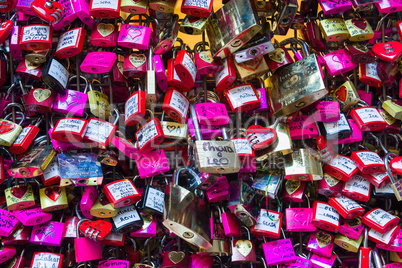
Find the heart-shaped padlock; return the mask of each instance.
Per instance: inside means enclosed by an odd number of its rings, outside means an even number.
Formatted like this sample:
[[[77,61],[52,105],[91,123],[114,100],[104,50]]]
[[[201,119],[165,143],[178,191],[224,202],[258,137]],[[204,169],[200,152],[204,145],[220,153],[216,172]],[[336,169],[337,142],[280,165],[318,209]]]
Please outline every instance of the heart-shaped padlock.
[[[402,55],[402,43],[401,43],[397,41],[388,41],[390,42],[383,43],[379,43],[375,44],[372,48],[373,53],[380,59],[387,62],[394,62],[399,59]]]
[[[79,228],[81,233],[84,233],[85,236],[89,238],[97,241],[101,241],[111,233],[113,227],[111,223],[107,221],[103,220],[98,220],[96,221],[86,221],[81,224]]]

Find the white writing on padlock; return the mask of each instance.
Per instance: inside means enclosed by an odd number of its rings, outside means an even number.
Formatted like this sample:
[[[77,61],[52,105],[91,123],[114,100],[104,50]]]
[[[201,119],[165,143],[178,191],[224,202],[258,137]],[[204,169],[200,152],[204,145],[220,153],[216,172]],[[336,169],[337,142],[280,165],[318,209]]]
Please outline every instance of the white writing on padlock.
[[[150,187],[148,189],[148,193],[145,204],[145,207],[153,208],[155,210],[161,213],[163,213],[163,209],[164,199],[165,194],[161,191]]]
[[[157,136],[158,134],[154,120],[151,120],[140,128],[140,129],[137,133],[138,144],[141,149],[145,144],[146,144],[153,138]]]
[[[21,133],[20,133],[18,137],[15,141],[14,144],[20,144],[26,136],[28,133],[32,128],[33,127],[27,127],[23,129]]]
[[[92,8],[101,9],[101,8],[105,8],[110,9],[117,10],[119,1],[117,0],[93,0],[92,3]]]
[[[73,46],[76,44],[80,30],[81,29],[73,29],[75,30],[68,31],[64,33],[60,36],[58,45],[56,51],[58,51],[68,47]]]
[[[339,214],[332,206],[321,203],[317,203],[316,212],[316,219],[321,220],[337,225],[339,224]]]
[[[55,254],[49,253],[40,253],[35,255],[34,256],[33,261],[31,265],[31,268],[55,268],[59,267],[60,259],[61,257]]]
[[[125,120],[126,120],[132,115],[138,112],[139,106],[138,95],[140,94],[134,94],[136,95],[132,95],[127,101],[125,105]]]
[[[81,133],[82,130],[85,124],[85,121],[83,120],[71,119],[63,119],[63,120],[59,122],[54,130],[54,132],[59,131],[71,131],[79,133]]]
[[[128,205],[130,206],[123,207],[119,210],[115,217],[112,218],[113,221],[116,228],[119,228],[132,222],[139,221],[141,219],[139,214],[134,205]]]
[[[124,198],[129,196],[138,195],[138,193],[134,187],[133,187],[131,182],[127,180],[123,180],[123,181],[116,182],[109,185],[107,187],[111,194],[115,200],[120,200],[118,199]]]
[[[369,182],[363,177],[359,175],[354,175],[349,181],[345,182],[345,184],[344,189],[349,192],[356,192],[361,194],[365,196],[368,196],[369,194],[370,186],[370,182]]]
[[[108,122],[104,122],[97,120],[90,120],[88,123],[88,127],[86,132],[85,134],[85,138],[87,138],[93,141],[99,142],[104,144],[112,132],[115,126]]]
[[[233,107],[233,108],[237,108],[241,106],[245,103],[253,101],[258,101],[258,99],[251,85],[246,85],[242,86],[238,86],[234,88],[227,91],[227,94]]]
[[[348,198],[344,196],[339,196],[341,197],[335,197],[335,199],[345,210],[349,211],[353,210],[357,208],[362,208],[358,203],[353,200]]]
[[[365,64],[365,66],[366,76],[377,80],[380,81],[381,81],[380,76],[379,78],[377,70],[378,62],[374,61],[376,62]]]
[[[360,159],[363,163],[364,165],[377,164],[382,164],[383,162],[383,161],[380,156],[376,153],[374,152],[370,152],[365,151],[361,152],[356,152],[356,154]]]
[[[378,110],[372,107],[367,107],[369,108],[356,109],[355,111],[362,121],[363,123],[367,123],[375,121],[383,121],[383,119]]]
[[[326,131],[329,136],[343,131],[350,130],[350,127],[346,118],[344,114],[341,114],[340,118],[341,119],[335,122],[327,122],[323,123],[324,126]]]
[[[183,6],[194,6],[206,9],[208,9],[211,3],[211,0],[185,0],[183,4]]]
[[[27,26],[23,28],[22,38],[21,42],[32,41],[45,41],[50,40],[50,27],[45,25],[36,25],[32,26]]]
[[[49,69],[48,73],[54,78],[61,84],[63,88],[66,88],[69,76],[69,72],[67,70],[64,66],[54,59],[53,59],[49,68]]]
[[[281,221],[279,219],[280,214],[278,213],[269,213],[269,217],[268,217],[266,209],[261,209],[259,216],[257,220],[257,224],[254,227],[255,229],[262,230],[274,233],[278,233],[280,228],[280,225],[279,225]]]
[[[193,80],[195,81],[196,77],[197,70],[195,65],[193,61],[187,53],[185,53],[182,62],[185,67],[190,73],[190,76],[191,74]]]
[[[179,91],[174,90],[173,91],[169,105],[173,108],[174,108],[182,115],[180,116],[186,117],[188,111],[189,105],[189,101],[185,98],[186,97],[178,92]]]
[[[387,223],[396,218],[396,217],[379,208],[369,213],[371,214],[366,215],[367,219],[371,220],[382,227],[384,227]]]
[[[247,139],[232,139],[233,143],[234,143],[237,154],[252,154],[252,148],[251,148],[249,143]]]
[[[351,174],[356,168],[357,167],[352,159],[339,155],[337,155],[337,157],[329,164],[332,166],[341,170],[347,174]]]

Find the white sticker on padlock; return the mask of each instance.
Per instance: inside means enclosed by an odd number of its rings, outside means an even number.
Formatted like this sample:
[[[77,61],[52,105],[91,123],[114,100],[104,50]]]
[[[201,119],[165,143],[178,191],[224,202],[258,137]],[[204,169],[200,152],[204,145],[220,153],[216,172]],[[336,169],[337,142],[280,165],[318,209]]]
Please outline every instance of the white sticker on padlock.
[[[117,212],[116,216],[112,218],[113,221],[115,226],[117,229],[129,223],[137,221],[140,221],[140,216],[134,205],[128,205],[130,206],[123,207]]]
[[[148,194],[146,198],[145,207],[153,208],[155,210],[161,213],[163,213],[164,197],[164,192],[161,191],[153,188],[149,186],[148,190]]]
[[[196,77],[197,70],[195,65],[193,61],[187,53],[185,53],[183,59],[182,64],[183,62],[184,67],[190,72],[190,76],[191,75],[193,80],[195,81]]]
[[[125,107],[125,120],[126,120],[132,115],[138,112],[139,107],[139,103],[138,98],[139,94],[134,94],[136,95],[132,95],[126,102]]]
[[[366,215],[366,218],[370,220],[383,227],[389,222],[394,219],[396,218],[396,217],[385,211],[379,208],[377,208],[369,214]]]
[[[334,135],[334,134],[345,131],[350,130],[350,126],[344,114],[341,114],[340,116],[340,120],[333,122],[327,122],[323,123],[323,127],[324,126],[328,136]]]
[[[107,187],[111,194],[115,200],[119,200],[126,197],[136,195],[138,195],[138,191],[134,188],[131,182],[127,180],[123,180],[123,181],[116,182],[109,185]]]
[[[211,0],[186,0],[183,2],[183,6],[190,6],[199,7],[205,9],[209,9],[210,3],[211,5]]]
[[[349,211],[353,210],[357,208],[362,208],[358,203],[353,200],[349,198],[344,196],[339,196],[341,197],[335,197],[335,199],[345,210]]]
[[[171,107],[176,109],[181,115],[182,117],[186,117],[188,112],[189,106],[189,101],[186,97],[175,90],[174,89],[171,97],[170,104]]]
[[[43,268],[52,267],[50,268],[56,267],[54,268],[59,267],[61,256],[54,254],[46,252],[42,252],[44,253],[39,253],[35,255],[34,256],[31,266],[31,268]]]
[[[69,73],[67,69],[55,59],[52,59],[51,65],[50,65],[48,73],[50,75],[54,78],[61,84],[63,88],[66,88],[69,77]]]
[[[65,48],[70,47],[75,45],[78,39],[78,34],[79,36],[80,29],[73,29],[75,30],[71,30],[64,33],[60,36],[56,52]]]
[[[17,138],[14,142],[13,145],[16,144],[20,144],[24,139],[28,133],[32,128],[33,127],[28,127],[30,126],[26,127],[21,131],[21,132]]]
[[[356,152],[356,154],[360,159],[363,163],[365,165],[375,164],[379,164],[383,163],[383,161],[380,156],[376,153],[374,152],[364,151],[362,152]]]
[[[332,206],[318,202],[317,204],[316,211],[315,219],[325,221],[337,226],[339,223],[339,214]]]
[[[382,234],[376,231],[372,228],[370,230],[368,234],[368,236],[375,239],[376,240],[380,241],[385,244],[388,245],[391,241],[392,236],[395,230],[398,226],[395,226],[395,227],[385,233]]]
[[[245,103],[254,101],[258,101],[258,99],[251,85],[243,85],[241,86],[237,86],[234,88],[227,91],[227,95],[229,98],[231,103],[234,108],[237,108],[241,106]]]
[[[58,161],[57,161],[55,157],[43,172],[43,177],[45,182],[51,179],[56,177],[60,177],[60,173]]]
[[[114,128],[114,127],[111,123],[107,122],[103,122],[95,119],[91,119],[88,123],[88,127],[86,132],[84,138],[89,139],[93,141],[101,143],[105,143],[108,138],[111,134]]]
[[[269,212],[269,217],[268,217],[266,209],[261,209],[260,212],[259,216],[257,220],[257,224],[255,225],[255,229],[262,230],[274,233],[278,233],[280,229],[280,226],[279,213],[273,212]]]
[[[361,194],[365,196],[367,196],[369,195],[370,187],[370,182],[368,181],[363,177],[359,175],[354,175],[349,181],[345,182],[345,184],[344,189],[349,192],[356,192]]]
[[[356,109],[355,111],[358,116],[359,116],[363,123],[369,123],[375,121],[384,121],[384,120],[376,108],[370,107],[366,107],[368,108],[364,108]]]
[[[67,118],[60,121],[59,122],[54,130],[54,132],[59,131],[69,131],[78,133],[82,133],[81,132],[84,127],[86,121],[85,120],[71,119]]]
[[[223,66],[222,70],[220,72],[216,72],[214,75],[216,85],[218,85],[221,81],[223,79],[228,76],[229,72],[228,67],[228,61],[229,60],[225,59],[223,61],[222,67]]]
[[[392,190],[391,183],[389,183],[380,188],[376,187],[375,188],[375,192],[378,194],[390,194],[394,195],[393,188]]]
[[[352,159],[345,157],[341,155],[337,155],[330,164],[332,166],[335,168],[341,169],[344,172],[348,174],[351,174],[357,167],[355,163]]]
[[[91,8],[94,9],[101,9],[105,8],[108,9],[117,10],[118,8],[119,0],[93,0],[92,3]]]
[[[378,62],[374,61],[376,62],[365,64],[365,66],[366,76],[372,78],[376,80],[381,81],[380,77],[378,75],[377,68]]]
[[[234,144],[236,149],[236,153],[239,154],[250,154],[250,156],[253,152],[247,139],[243,139],[239,138],[240,139],[233,138],[235,139],[230,139],[232,140]]]
[[[32,41],[45,41],[50,40],[50,27],[45,25],[35,25],[31,26],[27,26],[23,27],[22,38],[21,42]]]
[[[137,137],[139,148],[141,148],[146,144],[153,138],[158,135],[158,134],[155,123],[152,119],[151,121],[150,121],[141,127],[141,129],[136,133]]]

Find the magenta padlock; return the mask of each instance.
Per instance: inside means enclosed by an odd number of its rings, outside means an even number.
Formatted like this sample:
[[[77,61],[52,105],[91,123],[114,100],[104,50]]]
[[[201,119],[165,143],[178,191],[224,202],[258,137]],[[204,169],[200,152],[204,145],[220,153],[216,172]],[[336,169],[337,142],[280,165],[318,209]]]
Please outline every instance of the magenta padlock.
[[[332,207],[336,209],[339,214],[344,218],[347,219],[351,219],[356,218],[360,216],[365,212],[364,208],[359,205],[358,203],[351,199],[343,195],[339,197],[331,197],[328,202]]]
[[[161,174],[169,171],[170,167],[164,151],[163,149],[159,149],[145,154],[140,154],[140,158],[136,161],[139,174],[142,179],[147,178]]]
[[[84,189],[80,203],[80,208],[82,213],[86,218],[91,219],[93,218],[90,212],[90,210],[96,201],[98,197],[98,194],[94,186],[85,186]]]
[[[214,257],[205,255],[192,254],[190,257],[189,267],[202,268],[212,268],[214,263]]]
[[[368,181],[363,177],[359,175],[354,175],[349,181],[344,183],[342,190],[342,194],[345,196],[357,201],[366,202],[368,202],[370,198],[371,189],[371,185],[369,181]]]
[[[102,47],[115,47],[117,44],[118,35],[119,35],[118,29],[118,25],[117,25],[110,23],[103,22],[99,22],[94,25],[91,33],[90,42],[92,45]]]
[[[342,74],[350,71],[357,68],[357,64],[356,63],[352,61],[350,52],[348,50],[344,49],[339,49],[341,50],[334,51],[325,55],[324,56],[325,65],[328,72],[331,76],[334,76]]]
[[[335,156],[335,157],[329,164],[325,164],[323,168],[324,172],[326,172],[330,175],[340,180],[344,181],[348,181],[351,177],[357,173],[358,169],[358,168],[353,160],[346,156],[340,155],[339,154]]]
[[[297,259],[296,258],[296,257],[291,240],[289,239],[279,239],[281,240],[277,240],[265,243],[262,244],[264,254],[267,266],[277,265],[283,263]]]
[[[10,246],[4,246],[0,247],[0,263],[3,263],[8,260],[12,258],[16,253],[16,249],[14,247]]]
[[[312,268],[332,268],[334,264],[337,257],[335,254],[332,254],[331,257],[328,258],[317,254],[313,254],[310,258],[310,260],[312,263]]]
[[[330,197],[340,196],[341,194],[343,182],[333,177],[326,173],[324,173],[324,176],[322,180],[318,181],[317,186],[317,193]]]
[[[124,60],[123,70],[123,74],[128,77],[132,77],[136,78],[143,77],[145,76],[148,70],[148,60],[145,54],[137,52],[138,53],[127,54],[125,55]]]
[[[29,226],[25,226],[21,224],[19,226],[10,236],[6,237],[2,237],[2,244],[5,246],[12,246],[25,244],[29,243],[29,241],[31,229]]]
[[[117,59],[117,55],[113,52],[107,52],[103,51],[101,52],[89,52],[86,56],[83,62],[81,63],[80,68],[82,72],[91,73],[108,73],[112,69],[113,65]]]
[[[357,92],[361,100],[368,104],[370,106],[372,106],[372,92],[367,92],[364,90],[359,90],[358,88]]]
[[[222,131],[220,126],[209,125],[199,124],[199,126],[202,138],[203,139],[205,140],[210,139],[221,136],[222,135]],[[192,119],[190,117],[187,122],[188,122],[189,132],[192,139],[192,140],[196,140],[195,133]]]
[[[61,1],[57,1],[62,5],[64,13],[64,14],[61,20],[55,24],[52,25],[54,30],[59,31],[63,28],[69,25],[77,18],[77,14],[74,10],[73,3],[74,0],[59,0]]]
[[[248,115],[258,113],[267,111],[270,109],[268,104],[267,97],[266,89],[264,83],[265,82],[261,79],[259,79],[260,81],[260,88],[255,89],[255,91],[260,101],[260,106],[257,108],[251,111],[247,111],[247,113]]]
[[[224,104],[215,102],[216,103],[210,102],[206,103],[197,103],[195,106],[195,111],[197,115],[198,121],[200,124],[205,125],[220,126],[228,124],[230,120],[228,114],[227,110]]]
[[[366,174],[372,174],[383,173],[386,171],[384,161],[376,152],[367,150],[363,150],[359,151],[354,151],[351,155],[350,157],[355,163],[359,169],[361,173]]]
[[[114,138],[113,136],[111,143],[121,152],[127,157],[132,159],[137,160],[139,159],[141,155],[139,152],[138,148],[134,144],[122,137],[115,136]],[[115,133],[120,133],[118,132],[117,132]]]
[[[389,251],[402,252],[402,246],[401,248],[402,242],[402,230],[401,228],[397,234],[396,234],[395,238],[391,240],[391,241],[388,245],[380,244],[376,244],[377,248],[387,250]]]
[[[50,221],[52,218],[52,214],[47,212],[44,212],[39,204],[36,204],[35,206],[28,208],[20,210],[14,212],[14,214],[19,221],[25,226],[32,226]]]
[[[352,132],[353,133],[349,136],[344,138],[338,139],[333,140],[334,144],[343,144],[359,142],[363,140],[362,133],[362,132],[358,126],[353,119],[347,119],[351,128]]]
[[[59,141],[52,139],[51,138],[51,142],[55,150],[61,152],[65,152],[73,150],[77,150],[85,148],[85,143],[81,142],[76,142],[72,143],[68,142]],[[50,136],[53,130],[53,128],[50,128],[48,133],[49,135]]]
[[[89,82],[86,77],[80,76],[79,82],[82,77],[86,84],[86,87],[84,92],[80,92],[75,90],[67,89],[64,95],[61,95],[59,92],[57,95],[52,108],[54,112],[62,113],[63,114],[67,114],[74,117],[83,117],[88,98],[86,91],[89,85]],[[69,84],[74,78],[78,78],[75,76],[71,76],[69,79]]]
[[[222,211],[219,210],[222,222],[224,232],[226,237],[241,237],[242,235],[241,224],[239,218],[231,211],[225,211],[225,207],[221,207]]]
[[[402,11],[402,4],[400,1],[394,0],[379,0],[374,3],[380,13],[389,13],[398,12]]]
[[[314,113],[314,119],[319,122],[330,122],[339,121],[340,119],[340,106],[339,102],[335,101],[321,101],[317,104],[316,109]]]
[[[0,236],[7,237],[18,227],[20,223],[16,217],[13,212],[10,212],[6,210],[0,209]]]
[[[215,203],[222,202],[228,200],[229,196],[229,184],[227,178],[223,176],[217,179],[216,183],[209,187],[206,191],[206,195],[209,203]]]
[[[16,25],[14,25],[10,36],[10,53],[12,58],[16,60],[22,60],[23,56],[22,51],[19,45],[20,36],[21,34],[21,30],[20,26]]]
[[[334,246],[334,241],[335,237],[333,235],[323,231],[319,230],[311,234],[306,248],[309,251],[313,253],[318,254],[325,257],[329,257],[332,255],[332,251]]]
[[[307,183],[303,181],[287,180],[286,181],[285,185],[285,189],[283,192],[282,199],[288,202],[294,202],[299,203],[304,201],[303,198]]]
[[[64,223],[62,222],[49,221],[38,225],[35,225],[32,230],[30,239],[30,243],[34,244],[59,247],[61,244],[62,236],[64,227]]]
[[[146,26],[131,24],[129,24],[130,19],[135,15],[133,13],[127,17],[124,24],[122,24],[120,28],[119,33],[117,44],[121,47],[142,50],[148,49],[152,32],[151,28]],[[149,19],[150,19],[147,15],[143,14],[138,16],[146,16],[147,25],[149,25]]]
[[[319,201],[315,201],[313,205],[313,215],[312,224],[316,227],[327,231],[334,232],[338,232],[340,225],[340,216],[338,212],[331,206],[328,204],[324,202]]]
[[[79,218],[75,216],[67,216],[65,220],[64,225],[62,236],[62,239],[65,240],[71,240],[77,238],[76,235],[76,229]]]
[[[169,86],[167,82],[167,77],[165,67],[162,59],[160,55],[154,55],[153,57],[155,73],[156,75],[156,80],[159,87],[163,92],[167,91],[167,90]]]
[[[77,15],[79,19],[89,27],[93,27],[93,26],[95,22],[93,18],[89,15],[89,0],[72,0],[74,9],[74,11]]]
[[[341,0],[338,2],[334,2],[331,0],[318,0],[319,3],[325,15],[338,14],[348,10],[353,8],[352,4],[350,0]]]
[[[99,242],[86,237],[79,237],[80,233],[79,228],[82,222],[90,220],[83,218],[77,224],[77,237],[74,241],[75,255],[75,260],[77,263],[82,262],[100,259],[102,259],[102,250],[101,243]]]
[[[101,268],[107,268],[111,267],[118,268],[129,268],[130,266],[129,261],[125,260],[115,259],[113,260],[105,260],[99,261],[98,266],[96,267]]]
[[[374,186],[378,188],[381,188],[389,183],[390,183],[390,179],[387,173],[385,172],[386,173],[372,174],[359,174],[363,177],[368,181]]]
[[[316,230],[316,228],[312,223],[313,209],[311,208],[287,208],[285,210],[286,226],[286,230],[290,232],[312,232]]]
[[[144,219],[144,223],[142,227],[136,231],[130,232],[130,236],[133,237],[143,237],[141,238],[148,237],[155,237],[157,233],[157,217],[150,214],[141,213],[141,217]]]
[[[293,121],[288,123],[289,130],[292,141],[293,140],[309,139],[318,137],[319,135],[316,123],[315,122],[313,117],[309,115],[300,115],[295,117]]]
[[[284,265],[279,268],[311,268],[311,264],[312,265],[310,260],[303,257],[296,256],[296,260],[295,260],[284,263]]]
[[[197,67],[197,73],[201,75],[206,75],[215,73],[221,69],[222,67],[221,65],[217,64],[217,61],[212,57],[210,52],[202,49],[202,44],[201,42],[196,44],[194,48],[195,52],[194,57],[195,64]]]
[[[18,0],[16,8],[18,9],[16,10],[24,14],[31,16],[36,16],[36,15],[31,9],[31,3],[34,1],[32,0]]]
[[[360,236],[364,229],[364,226],[361,221],[361,217],[357,217],[357,218],[347,220],[342,218],[341,217],[341,222],[340,226],[339,233],[348,237],[348,238],[357,240]]]

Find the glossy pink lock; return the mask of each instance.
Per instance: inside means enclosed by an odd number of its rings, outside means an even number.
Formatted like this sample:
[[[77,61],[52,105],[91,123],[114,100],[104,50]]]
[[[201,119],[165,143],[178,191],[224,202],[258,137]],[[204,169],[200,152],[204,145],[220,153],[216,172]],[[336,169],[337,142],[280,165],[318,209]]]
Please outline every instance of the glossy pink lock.
[[[13,212],[10,212],[6,210],[0,209],[0,236],[7,237],[18,227],[20,223],[16,217]]]
[[[340,106],[339,102],[335,101],[321,101],[317,104],[316,109],[314,113],[314,119],[319,122],[330,122],[339,121],[340,119]]]
[[[334,246],[334,236],[326,232],[319,230],[314,233],[311,234],[307,245],[307,250],[316,254],[318,254],[325,257],[331,257],[333,248]]]
[[[359,239],[360,236],[364,229],[364,226],[361,221],[361,217],[357,217],[357,218],[345,220],[344,218],[341,218],[339,233],[351,239],[355,239],[355,240]]]
[[[90,220],[83,218],[77,224],[77,237],[74,241],[75,255],[75,260],[77,263],[82,262],[100,259],[102,259],[102,247],[100,242],[89,239],[91,238],[83,237],[79,237],[79,232],[80,234],[79,228],[82,222]]]
[[[23,56],[22,51],[19,45],[19,41],[21,32],[21,30],[20,26],[16,25],[14,25],[10,36],[10,53],[13,59],[18,60],[22,60]]]
[[[288,208],[285,210],[286,220],[286,230],[292,232],[311,232],[316,230],[316,227],[312,225],[312,223],[313,209],[309,208]]]
[[[289,239],[279,239],[281,240],[277,240],[265,243],[262,244],[264,254],[267,266],[277,265],[283,263],[297,259],[296,258],[296,257],[291,240]]]
[[[13,257],[16,253],[16,249],[14,247],[10,246],[5,246],[0,248],[0,263],[2,263],[8,260]]]
[[[93,26],[95,22],[93,18],[89,15],[89,1],[85,0],[72,0],[73,2],[74,11],[77,15],[79,19],[89,27],[91,27]]]
[[[229,123],[229,118],[226,107],[223,103],[215,103],[209,102],[207,103],[199,103],[195,105],[195,111],[197,115],[198,121],[200,124],[205,125],[220,126],[225,125]]]
[[[90,210],[95,202],[96,202],[98,195],[96,190],[95,187],[91,186],[85,186],[84,189],[80,203],[80,208],[82,213],[86,218],[91,219],[93,218],[90,212]]]
[[[55,101],[53,105],[53,111],[75,117],[83,117],[88,98],[88,96],[86,93],[89,84],[87,83],[89,82],[85,77],[81,76],[80,78],[83,78],[86,84],[85,91],[81,92],[75,90],[67,89],[64,95],[57,94]],[[69,84],[72,79],[76,78],[76,76],[71,76],[69,79]]]
[[[28,226],[32,226],[47,222],[51,220],[52,218],[52,214],[47,212],[43,212],[40,205],[38,205],[38,204],[34,206],[29,208],[16,211],[14,213],[16,217],[23,225]]]
[[[122,47],[134,49],[143,50],[148,49],[150,41],[152,30],[150,27],[139,25],[129,24],[130,19],[135,15],[133,13],[126,18],[125,24],[121,25],[118,38],[117,44]],[[142,15],[147,17],[146,18],[149,25],[149,17],[144,14]]]
[[[162,59],[160,55],[154,55],[153,57],[154,63],[154,67],[156,76],[156,80],[159,87],[162,91],[167,91],[167,90],[169,86],[167,82],[167,77],[165,67]]]
[[[64,223],[62,222],[49,221],[38,225],[35,225],[32,230],[30,239],[30,243],[35,244],[50,246],[54,246],[58,247],[61,245],[61,241],[64,227]]]
[[[226,177],[222,176],[217,179],[216,183],[209,187],[206,191],[206,195],[209,203],[213,203],[220,202],[227,200],[228,200],[229,194],[229,184]]]
[[[122,137],[115,136],[114,138],[113,136],[111,143],[121,152],[127,157],[132,159],[137,160],[139,159],[141,155],[138,149],[134,144]],[[121,132],[117,132],[115,133],[119,133]]]
[[[330,255],[332,256],[328,258],[317,254],[313,254],[310,259],[312,263],[312,267],[315,268],[332,268],[337,256],[334,254]]]
[[[267,99],[266,90],[264,83],[264,82],[261,78],[260,80],[260,88],[255,89],[255,90],[260,101],[260,106],[257,108],[253,110],[247,111],[245,112],[249,115],[266,111],[270,110],[269,109],[269,107]]]
[[[291,138],[293,140],[308,139],[318,137],[319,133],[313,117],[308,115],[298,115],[300,116],[296,116],[294,120],[288,124],[289,129]]]
[[[324,57],[325,65],[328,72],[331,76],[339,75],[350,71],[356,68],[357,68],[357,64],[351,60],[351,55],[349,51],[345,49],[340,49],[327,54]]]
[[[103,52],[89,52],[86,56],[83,62],[81,63],[80,68],[82,72],[91,73],[106,73],[110,72],[110,71],[113,66],[113,65],[117,59],[117,55],[113,52],[107,52],[101,51]]]
[[[63,7],[64,15],[60,21],[58,23],[54,24],[53,25],[53,29],[57,31],[59,31],[63,28],[69,25],[77,18],[77,14],[74,10],[73,4],[74,0],[60,0],[59,2],[62,6]]]
[[[31,3],[34,1],[32,0],[18,0],[17,7],[16,5],[17,11],[18,11],[24,14],[32,16],[36,16],[36,15],[31,9]]]
[[[341,0],[336,2],[329,0],[318,0],[319,3],[325,15],[338,14],[348,10],[352,8],[352,4],[350,0]]]
[[[202,139],[209,139],[220,136],[222,135],[222,131],[220,126],[216,126],[210,125],[199,124]],[[195,134],[193,123],[192,119],[190,117],[187,122],[188,122],[188,125],[191,138],[194,140],[196,139]]]
[[[140,158],[137,161],[137,167],[141,178],[148,178],[166,172],[170,171],[170,167],[165,154],[164,150],[160,149],[146,154],[141,154]]]
[[[115,259],[117,260],[105,260],[99,261],[98,266],[98,268],[107,268],[111,267],[118,268],[126,268],[130,267],[129,261],[125,260],[121,260]]]

